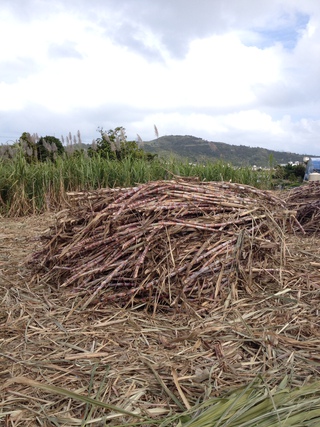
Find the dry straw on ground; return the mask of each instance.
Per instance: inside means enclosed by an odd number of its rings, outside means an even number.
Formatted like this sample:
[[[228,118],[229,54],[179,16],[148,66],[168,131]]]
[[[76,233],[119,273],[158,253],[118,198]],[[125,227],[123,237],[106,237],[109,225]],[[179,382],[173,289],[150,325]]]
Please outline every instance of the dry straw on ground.
[[[151,183],[134,189],[72,195],[73,209],[58,216],[41,244],[30,239],[32,227],[18,227],[11,233],[10,224],[24,224],[7,220],[0,230],[4,243],[1,249],[1,350],[0,420],[9,426],[26,426],[117,425],[130,423],[157,425],[209,398],[249,383],[260,374],[268,388],[278,384],[285,378],[289,386],[298,386],[318,378],[320,335],[318,318],[320,266],[319,240],[316,233],[318,186],[302,186],[297,190],[279,195],[231,183],[206,183],[178,180],[173,182]],[[25,263],[26,255],[31,249],[33,262],[39,263],[32,277]],[[307,206],[309,215],[298,216]],[[119,408],[133,414],[129,416],[119,412]],[[37,221],[36,236],[40,232],[41,224]],[[15,258],[13,248],[22,248]]]

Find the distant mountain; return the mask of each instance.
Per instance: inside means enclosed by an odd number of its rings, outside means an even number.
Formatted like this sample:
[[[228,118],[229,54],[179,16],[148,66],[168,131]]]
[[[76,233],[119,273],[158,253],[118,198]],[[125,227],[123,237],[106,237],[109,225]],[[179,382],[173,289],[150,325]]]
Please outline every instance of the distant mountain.
[[[163,136],[151,141],[145,142],[143,149],[148,152],[157,154],[164,157],[173,156],[193,162],[218,161],[229,162],[235,166],[251,166],[255,165],[261,167],[266,167],[271,164],[286,164],[289,162],[302,161],[303,155],[286,152],[282,152],[260,148],[232,145],[220,142],[213,142],[192,136],[171,135],[169,136]]]

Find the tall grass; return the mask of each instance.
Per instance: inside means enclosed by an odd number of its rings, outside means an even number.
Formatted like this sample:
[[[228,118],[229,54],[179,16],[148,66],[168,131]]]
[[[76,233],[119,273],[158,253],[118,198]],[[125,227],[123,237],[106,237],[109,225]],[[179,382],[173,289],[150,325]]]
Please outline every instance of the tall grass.
[[[54,161],[28,163],[23,153],[20,149],[12,159],[0,158],[0,211],[1,215],[16,216],[40,213],[45,211],[62,207],[66,200],[66,193],[70,191],[94,190],[109,187],[128,187],[155,180],[170,179],[176,176],[191,177],[197,177],[201,180],[212,181],[229,181],[241,183],[263,188],[270,188],[270,175],[267,171],[257,172],[248,167],[240,168],[235,168],[231,165],[220,162],[201,164],[194,164],[177,160],[173,158],[168,160],[160,159],[146,160],[127,157],[120,161],[105,159],[100,156],[88,157],[86,153],[81,153],[59,157]]]

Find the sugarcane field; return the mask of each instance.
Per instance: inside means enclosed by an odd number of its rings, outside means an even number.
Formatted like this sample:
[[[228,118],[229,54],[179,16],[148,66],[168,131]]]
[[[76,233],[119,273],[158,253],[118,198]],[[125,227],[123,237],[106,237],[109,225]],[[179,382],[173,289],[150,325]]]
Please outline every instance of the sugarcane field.
[[[65,194],[65,206],[38,214],[0,217],[0,291],[1,305],[0,354],[0,424],[6,427],[57,426],[247,426],[320,426],[320,233],[320,180],[283,190],[272,190],[226,181],[205,181],[191,177],[174,176],[128,187],[124,186],[87,191],[70,191]]]

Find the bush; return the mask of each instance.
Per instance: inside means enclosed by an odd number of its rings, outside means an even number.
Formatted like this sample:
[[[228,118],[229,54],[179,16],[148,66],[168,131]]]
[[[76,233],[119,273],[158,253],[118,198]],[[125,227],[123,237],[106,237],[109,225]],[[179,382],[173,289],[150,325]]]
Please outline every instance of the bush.
[[[40,138],[36,145],[37,147],[37,159],[41,162],[48,161],[46,160],[54,161],[58,154],[60,157],[65,151],[65,150],[60,140],[53,136],[46,136]]]
[[[138,159],[153,160],[156,156],[146,152],[140,147],[136,141],[128,141],[125,131],[125,128],[121,127],[117,127],[113,130],[106,132],[101,128],[97,128],[101,136],[95,140],[96,146],[96,151],[92,148],[88,150],[88,153],[91,157],[95,155],[95,153],[99,154],[102,158],[112,160],[122,160],[129,157],[133,159]]]

